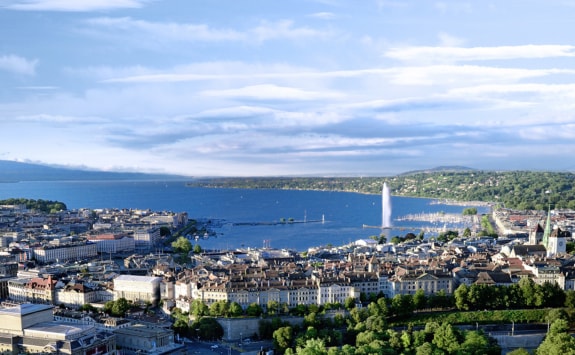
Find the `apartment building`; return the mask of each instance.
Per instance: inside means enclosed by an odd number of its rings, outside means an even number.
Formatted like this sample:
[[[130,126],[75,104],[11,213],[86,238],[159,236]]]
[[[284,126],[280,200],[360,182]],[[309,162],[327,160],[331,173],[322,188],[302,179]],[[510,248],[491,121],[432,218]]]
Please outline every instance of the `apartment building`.
[[[76,242],[62,245],[45,245],[33,247],[30,248],[32,256],[37,262],[44,264],[54,262],[62,262],[72,260],[82,260],[92,258],[97,256],[97,246],[95,243],[87,242]]]

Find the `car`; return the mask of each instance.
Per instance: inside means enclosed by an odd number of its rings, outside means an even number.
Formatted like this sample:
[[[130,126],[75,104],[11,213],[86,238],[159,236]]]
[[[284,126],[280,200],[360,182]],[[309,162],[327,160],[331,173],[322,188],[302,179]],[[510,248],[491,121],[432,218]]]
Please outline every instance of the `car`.
[[[211,349],[215,349],[219,348],[219,345],[217,344],[215,344],[211,346]]]

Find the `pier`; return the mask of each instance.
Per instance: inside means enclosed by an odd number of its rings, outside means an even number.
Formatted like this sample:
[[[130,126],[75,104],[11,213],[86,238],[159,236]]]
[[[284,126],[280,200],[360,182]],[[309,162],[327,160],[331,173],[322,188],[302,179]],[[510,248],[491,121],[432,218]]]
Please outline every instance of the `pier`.
[[[323,223],[326,221],[323,219],[319,220],[291,220],[281,221],[277,221],[249,222],[235,222],[231,224],[234,226],[262,226],[285,225],[293,224],[316,223]]]

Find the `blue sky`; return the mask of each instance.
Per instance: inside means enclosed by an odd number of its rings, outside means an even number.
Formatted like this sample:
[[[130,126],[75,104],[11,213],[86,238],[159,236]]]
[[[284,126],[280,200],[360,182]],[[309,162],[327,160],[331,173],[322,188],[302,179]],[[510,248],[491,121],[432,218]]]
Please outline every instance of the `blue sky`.
[[[388,175],[446,165],[458,165],[487,170],[575,170],[575,32],[571,30],[575,13],[575,0],[436,1],[363,0],[0,0],[0,159],[109,170],[159,172],[204,176],[335,175]]]

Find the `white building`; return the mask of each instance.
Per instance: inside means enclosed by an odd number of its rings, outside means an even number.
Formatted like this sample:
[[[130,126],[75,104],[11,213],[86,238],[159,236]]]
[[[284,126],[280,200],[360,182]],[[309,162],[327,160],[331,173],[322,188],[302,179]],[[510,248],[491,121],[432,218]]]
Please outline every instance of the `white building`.
[[[120,275],[113,280],[114,288],[114,299],[116,300],[122,298],[136,302],[149,302],[155,305],[160,301],[160,284],[163,278],[159,277],[155,277],[131,275]]]
[[[31,248],[33,258],[40,263],[61,262],[71,260],[80,260],[92,258],[97,256],[97,248],[96,244],[88,242],[89,243],[85,243],[79,242],[81,243],[65,244],[67,245],[55,246],[51,245]]]
[[[134,238],[128,236],[109,233],[105,234],[101,234],[88,237],[88,240],[96,244],[98,253],[110,254],[121,253],[130,253],[135,251],[135,242]]]

